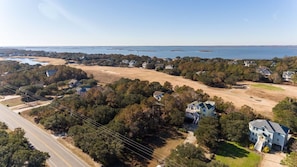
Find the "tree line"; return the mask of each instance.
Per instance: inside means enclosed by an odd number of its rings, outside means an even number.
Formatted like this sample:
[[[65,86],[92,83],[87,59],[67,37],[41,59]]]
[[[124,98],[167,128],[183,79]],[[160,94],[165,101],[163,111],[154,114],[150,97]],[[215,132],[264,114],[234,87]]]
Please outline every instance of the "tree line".
[[[135,61],[134,67],[143,67],[142,65],[145,61],[146,65],[145,68],[152,69],[167,73],[171,75],[183,76],[184,77],[195,81],[199,81],[209,86],[216,87],[229,87],[230,85],[234,85],[239,81],[253,81],[258,82],[281,83],[283,82],[282,75],[283,72],[288,70],[297,72],[297,57],[274,58],[270,60],[259,59],[253,60],[246,59],[244,60],[234,60],[218,58],[208,59],[209,58],[189,57],[177,57],[174,59],[163,59],[155,57],[143,56],[129,54],[131,55],[113,54],[96,54],[74,53],[63,53],[36,51],[24,51],[20,50],[19,52],[28,55],[36,53],[41,56],[64,59],[69,63],[73,62],[81,64],[90,65],[113,66],[129,67],[128,61]],[[269,69],[270,73],[268,76],[258,71],[259,67]],[[297,83],[297,73],[292,78],[293,83]],[[244,61],[250,62],[250,65],[245,66]],[[172,68],[166,69],[167,64],[173,67]]]

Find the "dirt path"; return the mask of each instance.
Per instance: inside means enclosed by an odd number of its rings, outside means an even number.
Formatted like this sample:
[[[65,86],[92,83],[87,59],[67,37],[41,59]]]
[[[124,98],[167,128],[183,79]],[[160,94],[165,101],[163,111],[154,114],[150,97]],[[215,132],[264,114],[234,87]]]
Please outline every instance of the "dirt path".
[[[263,153],[263,158],[259,166],[262,167],[283,167],[285,166],[280,164],[282,159],[284,159],[286,157],[285,153],[275,152],[271,152],[273,153]]]

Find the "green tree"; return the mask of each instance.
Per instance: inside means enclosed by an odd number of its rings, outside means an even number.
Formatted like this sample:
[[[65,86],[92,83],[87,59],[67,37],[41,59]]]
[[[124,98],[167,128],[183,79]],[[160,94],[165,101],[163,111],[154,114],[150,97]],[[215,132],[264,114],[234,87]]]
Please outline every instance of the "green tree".
[[[195,147],[194,145],[187,143],[185,144],[183,144],[176,147],[176,149],[172,150],[171,153],[168,158],[167,157],[165,161],[166,166],[171,167],[179,166],[196,167],[206,167],[206,162],[207,160],[204,154],[206,154],[205,153],[202,148],[198,147]]]
[[[285,98],[285,99],[279,102],[273,109],[274,117],[275,121],[290,128],[292,130],[290,131],[296,132],[297,130],[297,99],[287,98]]]
[[[252,119],[253,118],[249,116],[242,112],[230,112],[232,113],[222,115],[222,116],[220,119],[220,121],[222,132],[223,137],[228,140],[237,142],[241,143],[245,141],[248,137],[248,124]]]
[[[209,117],[205,117],[199,121],[198,127],[194,133],[197,139],[197,141],[198,143],[206,146],[212,150],[213,150],[218,147],[219,129],[219,123],[217,118]]]

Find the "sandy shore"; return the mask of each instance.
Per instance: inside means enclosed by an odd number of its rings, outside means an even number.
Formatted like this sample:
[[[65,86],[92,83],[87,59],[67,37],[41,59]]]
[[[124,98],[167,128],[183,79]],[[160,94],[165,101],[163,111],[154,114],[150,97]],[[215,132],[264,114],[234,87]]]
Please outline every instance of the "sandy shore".
[[[252,87],[253,82],[242,82],[243,84],[247,84],[248,88],[246,89],[225,89],[215,88],[209,87],[203,84],[196,81],[189,80],[179,76],[173,76],[151,70],[136,68],[111,67],[103,66],[88,66],[75,64],[71,64],[70,67],[78,68],[83,70],[89,74],[93,74],[95,79],[99,80],[102,83],[109,83],[117,80],[122,77],[133,79],[147,80],[151,82],[156,81],[162,84],[166,81],[170,82],[174,86],[178,85],[179,86],[187,85],[196,89],[201,89],[205,92],[211,96],[215,96],[222,97],[226,101],[232,102],[235,106],[239,108],[244,105],[247,105],[255,109],[256,112],[261,114],[267,117],[272,118],[272,108],[281,100],[288,96],[297,98],[297,88],[292,86],[286,85],[274,85],[272,86],[280,87],[285,90],[281,91],[274,91]],[[43,57],[34,57],[39,61],[46,62],[57,65],[60,64],[65,64],[65,60]]]

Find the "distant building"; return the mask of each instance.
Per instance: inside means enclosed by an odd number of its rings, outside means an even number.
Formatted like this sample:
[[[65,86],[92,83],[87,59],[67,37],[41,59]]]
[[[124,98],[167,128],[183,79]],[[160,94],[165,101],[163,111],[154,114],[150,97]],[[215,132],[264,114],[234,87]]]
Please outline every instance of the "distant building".
[[[267,78],[272,74],[271,70],[267,67],[263,66],[261,66],[257,68],[256,71],[256,72],[261,74],[262,75]]]
[[[160,63],[156,63],[158,64],[155,64],[155,70],[160,70],[164,69],[164,64]]]
[[[155,91],[153,94],[153,96],[156,100],[161,101],[161,100],[165,93],[160,91]]]
[[[294,71],[284,71],[282,75],[283,80],[286,81],[293,81],[291,80],[292,76],[296,73]]]
[[[135,67],[135,64],[138,63],[134,60],[131,60],[129,63],[129,67]]]
[[[146,69],[148,64],[147,62],[143,62],[142,64],[142,68]]]
[[[249,140],[255,144],[254,149],[260,152],[266,145],[270,148],[274,147],[282,151],[288,140],[288,135],[290,131],[288,127],[283,126],[277,123],[262,119],[259,119],[249,122],[249,129],[250,131]]]
[[[237,65],[238,64],[237,60],[231,60],[233,61],[229,61],[228,64],[231,65]]]
[[[167,65],[166,64],[165,69],[170,70],[174,69],[173,68],[173,65]]]
[[[129,64],[129,60],[125,59],[121,61],[123,62],[121,63],[125,64]]]
[[[77,94],[82,95],[84,94],[92,88],[88,86],[83,86],[85,87],[80,87],[76,88]]]
[[[55,75],[55,72],[56,74],[57,70],[47,70],[46,72],[46,76],[49,77]]]
[[[244,66],[248,67],[252,66],[256,66],[257,65],[255,61],[244,61]]]

